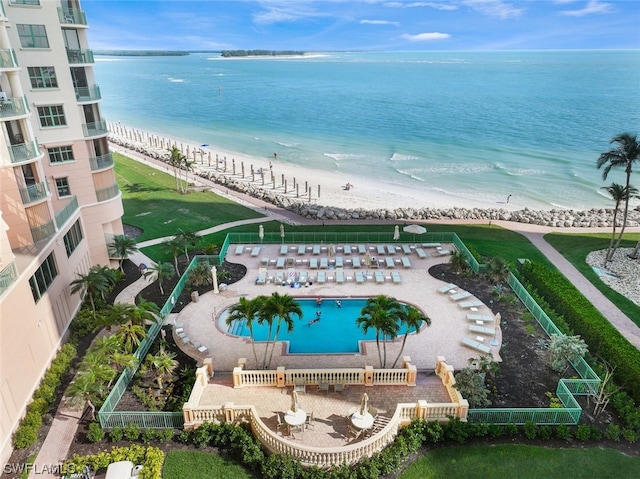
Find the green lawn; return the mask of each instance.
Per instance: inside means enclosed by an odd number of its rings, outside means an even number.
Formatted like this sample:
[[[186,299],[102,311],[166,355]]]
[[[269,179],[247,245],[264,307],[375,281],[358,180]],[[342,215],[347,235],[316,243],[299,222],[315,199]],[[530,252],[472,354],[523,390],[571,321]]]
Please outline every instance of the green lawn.
[[[179,451],[169,451],[166,455],[162,475],[163,479],[192,479],[196,478],[219,479],[250,479],[254,477],[241,466],[232,461],[215,454],[211,454],[200,451]]]
[[[603,283],[598,276],[586,262],[586,257],[591,251],[605,249],[609,246],[610,234],[575,234],[551,233],[543,237],[581,272],[584,276],[634,322],[640,327],[640,307],[635,304]],[[625,234],[621,247],[634,247],[640,239],[640,234]]]
[[[172,173],[165,173],[114,152],[116,179],[121,190],[124,208],[123,223],[139,227],[144,233],[136,239],[141,241],[174,234],[180,229],[187,232],[198,231],[222,223],[244,219],[260,217],[261,214],[210,192],[195,192],[184,195],[179,194],[175,188],[175,179]]]
[[[505,478],[534,479],[551,478],[574,479],[585,478],[592,479],[623,478],[640,477],[640,458],[626,456],[614,450],[590,448],[584,449],[575,448],[570,449],[547,448],[521,445],[501,445],[497,446],[455,446],[439,448],[429,452],[412,464],[400,475],[400,479],[437,479],[441,478],[456,479],[501,479]]]

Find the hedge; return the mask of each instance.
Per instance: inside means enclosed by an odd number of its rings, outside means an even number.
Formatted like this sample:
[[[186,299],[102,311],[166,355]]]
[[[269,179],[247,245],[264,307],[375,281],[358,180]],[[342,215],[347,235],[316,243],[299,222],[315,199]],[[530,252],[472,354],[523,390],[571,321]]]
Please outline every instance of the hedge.
[[[130,461],[137,465],[143,466],[139,476],[140,479],[162,479],[162,467],[164,463],[164,454],[160,449],[153,447],[147,447],[134,444],[128,447],[114,447],[110,450],[87,456],[81,456],[74,454],[72,458],[66,461],[63,466],[64,471],[82,471],[85,466],[89,466],[95,472],[101,469],[105,469],[111,462]]]

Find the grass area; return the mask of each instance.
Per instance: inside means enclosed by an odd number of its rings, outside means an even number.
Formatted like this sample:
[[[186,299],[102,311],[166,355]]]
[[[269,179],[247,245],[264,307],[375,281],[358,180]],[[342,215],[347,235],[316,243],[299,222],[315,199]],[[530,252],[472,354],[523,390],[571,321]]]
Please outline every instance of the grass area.
[[[552,233],[545,235],[545,239],[569,261],[599,290],[636,324],[640,327],[640,307],[606,285],[586,262],[586,257],[591,251],[605,249],[609,246],[610,234],[574,234]],[[640,239],[640,234],[625,234],[621,247],[634,247]]]
[[[460,479],[498,479],[507,478],[530,479],[551,478],[576,479],[581,478],[616,479],[622,477],[640,477],[640,457],[627,457],[615,450],[590,448],[584,449],[567,449],[549,448],[521,445],[500,445],[498,446],[456,446],[439,448],[429,452],[412,464],[400,475],[400,479],[434,479],[439,478]]]
[[[123,223],[139,227],[144,233],[136,239],[142,241],[174,234],[180,229],[187,232],[198,231],[222,223],[244,219],[260,217],[261,214],[210,192],[195,192],[184,195],[178,193],[175,188],[175,179],[172,173],[165,173],[114,152],[116,179],[121,190],[124,208]]]
[[[197,478],[220,479],[250,479],[254,477],[250,474],[241,466],[231,461],[216,454],[211,454],[200,451],[179,451],[169,451],[166,455],[162,475],[163,479],[188,479]]]

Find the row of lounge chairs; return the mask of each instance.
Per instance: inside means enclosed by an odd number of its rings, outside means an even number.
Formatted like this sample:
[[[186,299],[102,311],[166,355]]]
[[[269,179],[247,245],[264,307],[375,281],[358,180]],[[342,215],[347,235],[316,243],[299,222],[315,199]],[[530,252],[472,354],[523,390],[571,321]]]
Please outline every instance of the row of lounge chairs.
[[[255,284],[262,285],[273,282],[275,284],[297,284],[304,285],[310,281],[314,281],[319,284],[323,284],[329,282],[335,282],[339,284],[347,282],[354,281],[360,285],[368,281],[368,277],[363,271],[356,271],[354,275],[350,276],[342,269],[337,269],[331,272],[323,271],[318,271],[315,278],[308,276],[307,272],[296,273],[295,271],[290,271],[285,276],[285,272],[276,272],[273,276],[269,276],[266,268],[260,268],[256,279]],[[376,283],[385,283],[387,279],[382,271],[374,271],[372,278]],[[391,271],[390,276],[391,282],[398,284],[402,282],[400,273],[396,271]]]
[[[310,269],[337,269],[351,266],[354,270],[362,267],[363,263],[359,257],[355,256],[346,260],[341,255],[334,258],[322,257],[318,258],[312,257],[308,260]],[[293,267],[307,262],[307,260],[302,261],[292,257],[279,257],[276,259],[269,259],[267,256],[260,259],[260,266],[267,267],[274,262],[276,269],[283,269],[286,267]],[[404,256],[396,260],[387,256],[379,265],[377,258],[372,258],[370,265],[371,268],[385,267],[389,269],[395,268],[397,264],[401,264],[406,269],[413,268],[410,259]]]
[[[355,254],[364,255],[368,252],[377,254],[379,256],[392,256],[399,252],[404,255],[411,255],[415,252],[420,259],[424,259],[430,256],[425,252],[425,248],[436,248],[439,255],[451,254],[449,250],[440,248],[440,243],[425,243],[421,246],[414,246],[406,244],[395,245],[391,244],[381,244],[369,247],[363,244],[355,246],[347,245],[335,247],[334,252],[349,255]],[[281,244],[279,252],[280,256],[285,256],[294,252],[299,256],[309,253],[315,256],[320,256],[323,252],[327,252],[334,246],[318,245],[297,245]],[[261,245],[249,246],[237,245],[235,248],[235,255],[242,255],[245,250],[249,250],[252,257],[259,256],[261,249]]]

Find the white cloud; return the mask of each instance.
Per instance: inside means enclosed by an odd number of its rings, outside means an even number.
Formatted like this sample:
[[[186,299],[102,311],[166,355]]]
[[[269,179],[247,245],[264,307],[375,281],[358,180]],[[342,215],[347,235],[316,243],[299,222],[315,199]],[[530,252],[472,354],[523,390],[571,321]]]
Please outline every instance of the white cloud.
[[[370,20],[364,19],[359,22],[360,24],[381,25],[388,25],[399,26],[399,22],[395,22],[383,20]]]
[[[614,10],[613,4],[609,3],[601,2],[597,0],[590,0],[584,8],[576,10],[567,10],[560,12],[562,15],[569,16],[580,17],[592,14],[604,14],[613,12]]]
[[[253,19],[255,23],[262,24],[269,24],[283,22],[292,22],[307,18],[320,17],[329,15],[320,13],[314,9],[311,5],[304,2],[276,1],[267,1],[259,3],[265,9],[261,12],[254,14]]]
[[[501,0],[464,0],[463,4],[485,15],[502,19],[520,16],[524,10]]]
[[[382,5],[386,7],[397,8],[407,8],[426,7],[433,8],[439,10],[456,10],[458,9],[457,5],[445,2],[386,2]]]
[[[422,33],[413,35],[409,34],[403,34],[402,38],[413,42],[432,41],[446,40],[452,36],[446,33],[434,32],[430,32],[428,33]]]

